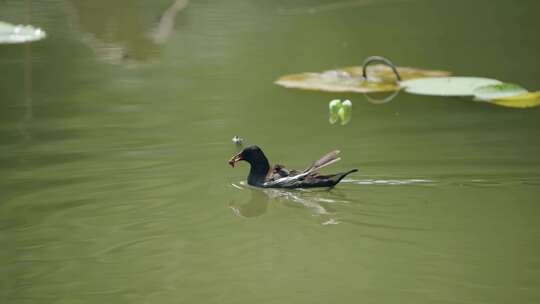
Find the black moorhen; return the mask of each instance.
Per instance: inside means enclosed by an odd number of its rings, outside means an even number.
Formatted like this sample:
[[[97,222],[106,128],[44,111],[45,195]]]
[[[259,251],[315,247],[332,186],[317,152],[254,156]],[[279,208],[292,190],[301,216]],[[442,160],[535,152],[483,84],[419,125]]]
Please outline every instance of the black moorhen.
[[[281,165],[275,165],[271,167],[266,157],[261,149],[254,144],[243,149],[242,151],[231,158],[228,163],[234,168],[236,162],[244,160],[248,162],[251,166],[247,181],[249,185],[266,188],[302,188],[325,187],[332,187],[339,183],[344,177],[353,172],[357,172],[357,169],[335,174],[325,175],[321,175],[318,171],[324,167],[340,160],[337,156],[339,151],[333,151],[327,154],[302,171],[290,170]]]

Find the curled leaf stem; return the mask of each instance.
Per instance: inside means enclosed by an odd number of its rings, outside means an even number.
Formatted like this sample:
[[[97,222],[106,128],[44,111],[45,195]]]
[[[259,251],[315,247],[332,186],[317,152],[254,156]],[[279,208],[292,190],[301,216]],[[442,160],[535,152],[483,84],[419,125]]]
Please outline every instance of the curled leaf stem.
[[[362,68],[362,75],[364,79],[367,79],[367,69],[368,65],[374,62],[381,62],[385,64],[391,68],[396,76],[397,80],[399,81],[403,80],[397,70],[396,66],[388,59],[384,57],[380,56],[371,56],[367,58],[363,61]]]

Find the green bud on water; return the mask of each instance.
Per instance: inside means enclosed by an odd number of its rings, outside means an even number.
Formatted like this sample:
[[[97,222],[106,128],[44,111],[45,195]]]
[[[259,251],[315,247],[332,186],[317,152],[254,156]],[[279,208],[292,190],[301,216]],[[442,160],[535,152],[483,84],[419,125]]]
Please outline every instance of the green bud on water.
[[[329,111],[331,116],[333,115],[337,115],[339,110],[341,107],[341,102],[339,99],[335,99],[329,102]]]
[[[335,124],[339,119],[339,117],[337,113],[335,114],[330,113],[329,118],[329,123],[331,124]]]
[[[351,120],[352,114],[352,102],[349,100],[345,100],[344,102],[343,100],[341,107],[338,111],[338,115],[341,121],[341,125],[345,125],[346,124]]]

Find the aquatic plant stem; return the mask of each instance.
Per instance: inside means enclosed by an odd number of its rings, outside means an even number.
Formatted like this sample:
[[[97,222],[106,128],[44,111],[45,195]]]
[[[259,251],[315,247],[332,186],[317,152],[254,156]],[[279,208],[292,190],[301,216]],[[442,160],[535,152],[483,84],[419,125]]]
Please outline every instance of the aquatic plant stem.
[[[380,99],[374,98],[369,96],[369,93],[364,93],[364,95],[368,101],[374,104],[381,104],[389,102],[395,98],[398,95],[401,90],[396,90],[384,98]]]
[[[395,74],[398,81],[401,81],[402,79],[398,72],[396,67],[391,61],[386,58],[379,56],[371,56],[367,58],[363,61],[362,68],[362,74],[363,78],[367,80],[367,66],[372,63],[375,62],[381,62],[387,65],[392,69]]]

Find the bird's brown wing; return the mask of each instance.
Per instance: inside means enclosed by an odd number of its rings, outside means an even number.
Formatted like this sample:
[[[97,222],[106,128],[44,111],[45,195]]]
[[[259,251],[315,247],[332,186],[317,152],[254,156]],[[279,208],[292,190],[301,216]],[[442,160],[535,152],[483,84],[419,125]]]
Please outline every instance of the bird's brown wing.
[[[278,164],[277,164],[272,167],[266,180],[269,181],[274,181],[285,177],[289,177],[294,176],[300,173],[299,171],[289,169],[282,165]]]

